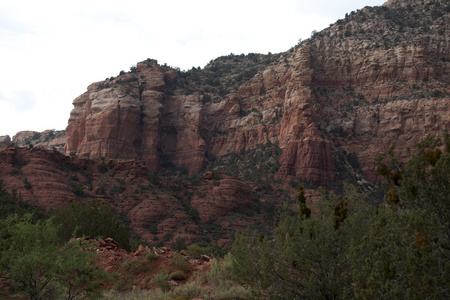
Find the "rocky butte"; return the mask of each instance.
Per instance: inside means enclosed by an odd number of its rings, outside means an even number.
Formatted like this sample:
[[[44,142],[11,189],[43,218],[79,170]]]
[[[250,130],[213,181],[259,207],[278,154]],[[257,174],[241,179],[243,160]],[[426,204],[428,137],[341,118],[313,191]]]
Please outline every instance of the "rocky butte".
[[[295,178],[317,184],[336,180],[343,165],[350,163],[348,157],[340,154],[355,154],[352,160],[358,164],[364,177],[371,181],[376,180],[373,157],[393,144],[402,148],[411,147],[425,135],[439,133],[450,128],[448,86],[450,75],[448,4],[444,1],[389,1],[380,7],[367,7],[349,14],[326,29],[284,53],[277,55],[232,55],[211,61],[205,68],[182,72],[150,59],[139,63],[128,72],[89,86],[87,92],[75,99],[66,132],[67,138],[65,154],[88,155],[92,158],[117,157],[144,160],[150,170],[157,170],[161,164],[168,161],[191,172],[201,172],[210,161],[229,153],[251,149],[261,144],[278,142],[282,150],[277,177],[284,179]]]

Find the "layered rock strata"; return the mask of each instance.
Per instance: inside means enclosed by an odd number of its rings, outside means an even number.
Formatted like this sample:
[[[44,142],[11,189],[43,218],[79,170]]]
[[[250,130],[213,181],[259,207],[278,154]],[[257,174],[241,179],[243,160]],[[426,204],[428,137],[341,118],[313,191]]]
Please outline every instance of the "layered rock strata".
[[[229,86],[234,86],[240,76],[207,77],[221,70],[216,65],[222,60],[212,62],[202,70],[195,69],[184,73],[150,60],[138,63],[136,68],[115,78],[92,84],[86,93],[75,99],[67,130],[66,154],[72,153],[94,157],[123,157],[146,160],[149,170],[157,170],[162,165],[173,164],[193,172],[200,172],[210,160],[226,154],[254,148],[258,145],[278,141],[283,152],[277,176],[282,179],[299,179],[317,184],[333,181],[338,177],[336,165],[344,163],[336,160],[337,152],[356,153],[362,173],[370,180],[375,180],[373,155],[384,152],[389,145],[396,144],[402,148],[411,147],[426,135],[439,133],[450,128],[449,104],[450,54],[449,50],[450,20],[444,1],[388,1],[383,7],[367,7],[351,14],[281,55],[279,59],[257,72],[237,88],[230,90]],[[240,63],[241,56],[231,56],[222,67]],[[418,19],[416,11],[423,11]]]

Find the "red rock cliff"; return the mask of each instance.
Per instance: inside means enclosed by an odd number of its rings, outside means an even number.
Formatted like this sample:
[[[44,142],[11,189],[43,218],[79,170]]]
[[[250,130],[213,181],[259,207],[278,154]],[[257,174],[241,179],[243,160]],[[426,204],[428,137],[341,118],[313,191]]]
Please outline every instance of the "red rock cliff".
[[[446,1],[391,1],[381,7],[368,7],[350,14],[316,35],[279,56],[277,60],[259,69],[249,63],[264,60],[258,55],[223,57],[213,61],[202,70],[195,69],[185,72],[159,65],[153,59],[138,63],[135,70],[90,86],[87,92],[75,99],[67,130],[66,154],[73,153],[95,157],[126,157],[146,160],[149,170],[157,170],[160,165],[169,162],[195,172],[202,171],[209,160],[233,152],[255,148],[259,144],[278,141],[283,152],[279,159],[280,167],[276,176],[283,179],[296,178],[318,184],[335,180],[340,171],[337,166],[348,165],[348,161],[340,161],[338,153],[356,153],[363,174],[370,180],[375,180],[373,156],[384,151],[389,145],[396,144],[402,148],[411,147],[425,135],[437,133],[450,128],[449,103],[450,54],[449,50],[450,22]],[[240,73],[229,72],[230,67],[245,70]],[[251,70],[257,70],[246,78]]]

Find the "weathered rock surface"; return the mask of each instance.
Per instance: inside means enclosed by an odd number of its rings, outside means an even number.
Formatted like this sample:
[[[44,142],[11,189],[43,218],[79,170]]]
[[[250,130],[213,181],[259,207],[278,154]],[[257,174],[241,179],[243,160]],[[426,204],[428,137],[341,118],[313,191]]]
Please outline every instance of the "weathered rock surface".
[[[373,155],[384,152],[389,145],[398,144],[402,148],[411,147],[427,134],[434,134],[450,129],[449,102],[450,54],[449,50],[450,22],[444,1],[398,1],[390,0],[382,7],[367,7],[357,12],[353,12],[310,39],[282,54],[279,59],[257,72],[248,80],[236,85],[241,75],[215,75],[219,70],[246,58],[239,57],[221,58],[211,63],[202,70],[196,69],[183,73],[151,60],[138,63],[136,70],[108,80],[92,84],[86,93],[75,99],[67,130],[66,154],[88,154],[92,157],[118,157],[144,159],[150,170],[158,170],[159,166],[169,163],[198,173],[213,159],[229,153],[251,149],[261,144],[278,141],[283,153],[279,159],[281,165],[276,177],[283,179],[295,178],[318,184],[334,180],[339,177],[335,152],[356,153],[363,174],[370,180],[375,180]],[[414,11],[423,11],[419,19]],[[248,56],[256,61],[258,57]]]
[[[0,179],[3,188],[17,195],[24,201],[45,209],[58,209],[70,201],[102,201],[110,204],[128,220],[131,227],[142,239],[152,243],[156,242],[170,244],[174,239],[164,239],[168,232],[174,237],[182,237],[188,242],[215,237],[216,242],[223,237],[227,240],[231,237],[224,233],[204,231],[202,226],[206,224],[228,224],[245,209],[254,204],[251,195],[251,185],[240,180],[226,176],[213,182],[209,179],[200,179],[194,187],[189,185],[188,177],[175,179],[156,177],[148,177],[151,173],[143,161],[105,159],[97,160],[65,156],[59,152],[35,147],[1,147],[0,152]],[[248,225],[249,221],[225,227],[232,237],[236,228],[241,229]]]
[[[11,142],[11,139],[9,135],[5,135],[7,136],[0,136],[0,147],[4,146],[8,146]]]
[[[5,184],[5,188],[9,191],[15,190],[20,193],[23,200],[31,202],[33,204],[47,209],[52,208],[60,207],[69,201],[77,199],[67,182],[66,175],[62,170],[69,162],[69,158],[56,151],[51,151],[35,148],[30,149],[26,148],[18,148],[8,147],[0,149],[0,179]]]
[[[58,131],[52,130],[46,130],[42,132],[30,131],[21,131],[15,134],[12,141],[16,146],[25,147],[34,146],[42,148],[56,150],[60,152],[63,152],[66,142],[65,131],[63,130]]]

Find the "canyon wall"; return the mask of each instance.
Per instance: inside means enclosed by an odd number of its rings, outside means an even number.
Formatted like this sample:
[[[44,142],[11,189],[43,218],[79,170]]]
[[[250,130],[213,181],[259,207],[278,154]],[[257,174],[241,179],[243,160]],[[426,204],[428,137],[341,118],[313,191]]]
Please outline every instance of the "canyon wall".
[[[277,177],[283,179],[298,179],[317,184],[333,181],[340,176],[337,164],[349,163],[340,161],[338,153],[356,153],[361,175],[372,181],[377,179],[374,170],[374,156],[385,151],[388,146],[396,145],[401,149],[414,146],[420,139],[429,134],[438,134],[450,128],[449,106],[450,54],[449,50],[450,20],[444,1],[425,2],[415,1],[388,1],[383,7],[367,7],[349,14],[326,29],[278,56],[276,60],[259,69],[252,77],[230,88],[240,76],[210,76],[233,63],[237,66],[245,60],[240,56],[231,56],[214,60],[202,70],[194,69],[184,73],[150,59],[139,63],[131,71],[91,85],[85,93],[74,100],[68,126],[65,153],[98,158],[102,157],[131,158],[144,160],[150,170],[157,171],[161,165],[170,163],[193,172],[200,172],[214,159],[230,153],[251,149],[268,142],[278,142],[282,152]]]

